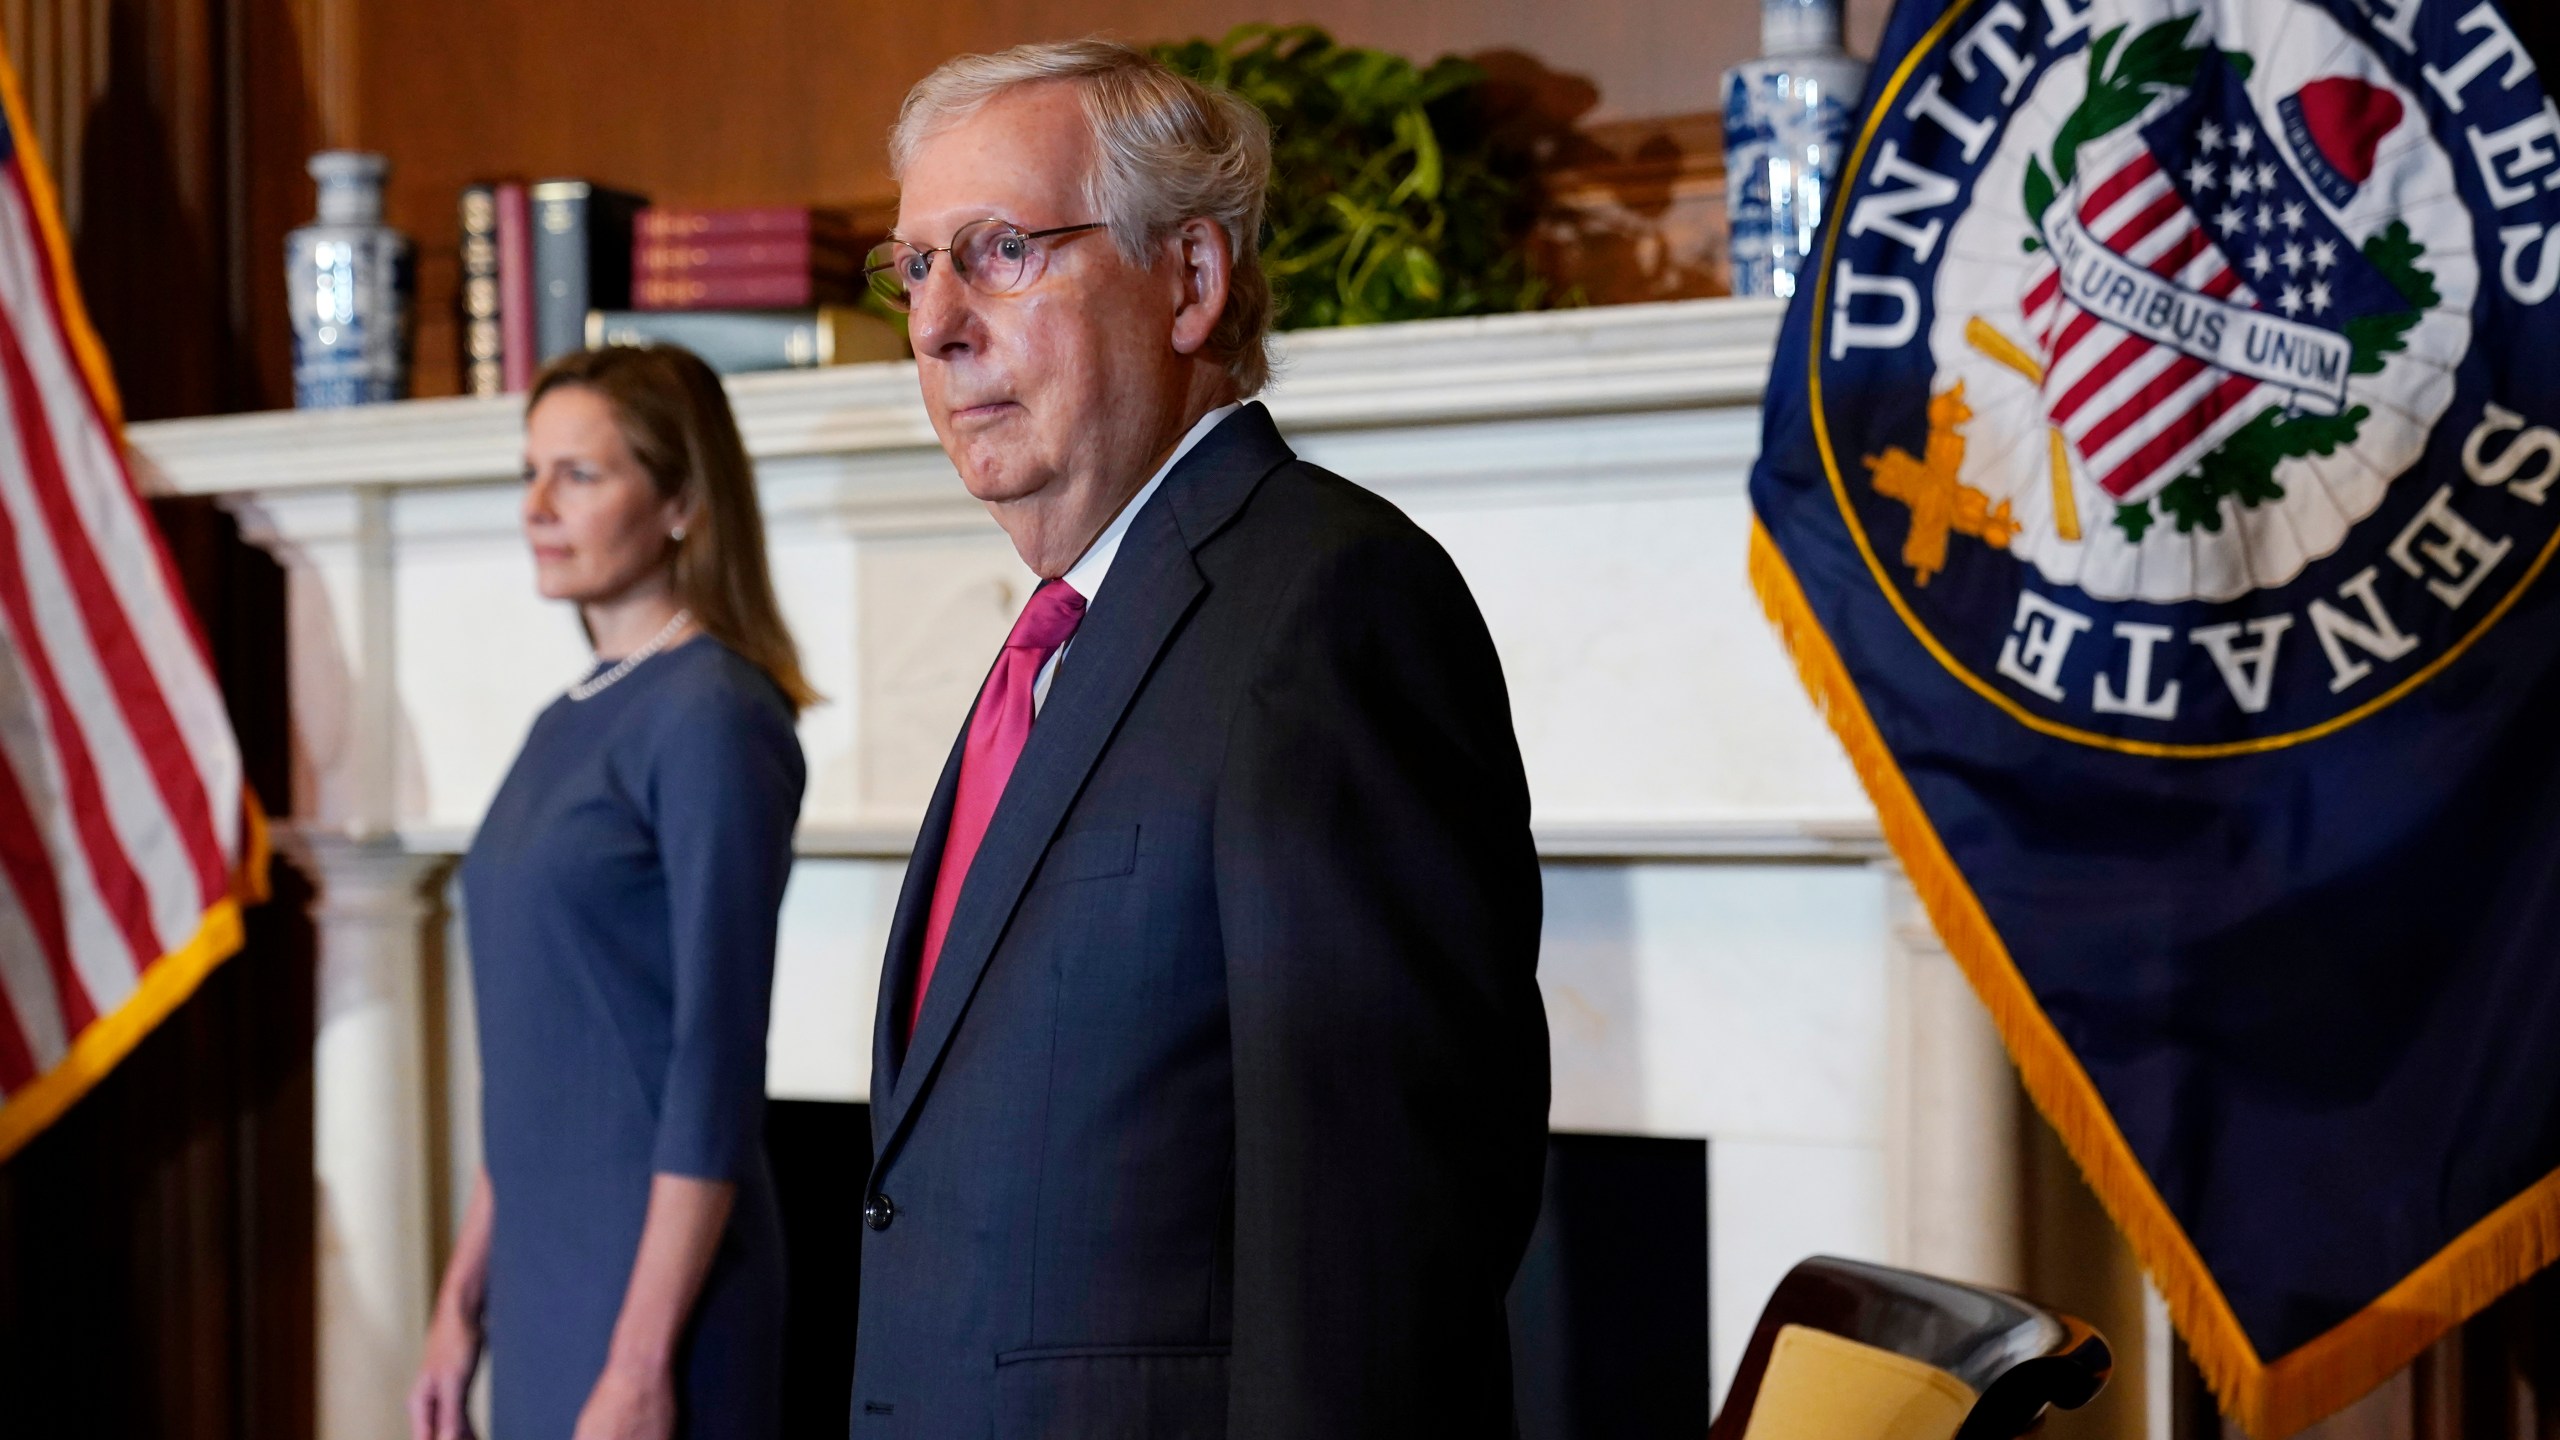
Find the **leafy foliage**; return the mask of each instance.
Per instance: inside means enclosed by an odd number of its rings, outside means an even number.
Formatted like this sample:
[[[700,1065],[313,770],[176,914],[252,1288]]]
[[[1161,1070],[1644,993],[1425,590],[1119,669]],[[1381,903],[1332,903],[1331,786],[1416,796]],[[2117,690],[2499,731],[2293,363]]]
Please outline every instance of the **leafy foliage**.
[[[2157,501],[2183,534],[2198,529],[2219,533],[2222,525],[2222,501],[2229,497],[2249,509],[2286,493],[2273,473],[2281,461],[2316,454],[2325,457],[2353,440],[2371,411],[2359,404],[2336,416],[2292,414],[2274,408],[2262,412],[2223,442],[2194,469],[2162,489]]]
[[[2386,229],[2367,240],[2362,252],[2412,307],[2404,311],[2351,318],[2341,329],[2353,346],[2352,374],[2376,374],[2382,370],[2389,355],[2405,349],[2406,335],[2426,311],[2442,303],[2432,275],[2419,265],[2425,248],[2414,240],[2405,222],[2394,220]]]
[[[2031,224],[2039,224],[2059,194],[2075,181],[2081,145],[2135,121],[2160,93],[2192,87],[2202,63],[2215,52],[2210,47],[2187,44],[2199,16],[2192,14],[2163,21],[2123,44],[2126,26],[2118,25],[2092,43],[2088,72],[2091,77],[2084,98],[2054,135],[2050,170],[2041,158],[2030,157],[2024,182],[2026,213]],[[2245,78],[2252,64],[2246,55],[2223,51],[2225,61]]]
[[[1286,329],[1526,310],[1549,298],[1527,258],[1531,189],[1527,158],[1498,146],[1482,112],[1483,71],[1467,61],[1447,56],[1424,68],[1387,52],[1341,45],[1318,26],[1247,24],[1221,38],[1156,46],[1154,56],[1175,70],[1229,89],[1258,106],[1272,123],[1275,154],[1263,253]]]

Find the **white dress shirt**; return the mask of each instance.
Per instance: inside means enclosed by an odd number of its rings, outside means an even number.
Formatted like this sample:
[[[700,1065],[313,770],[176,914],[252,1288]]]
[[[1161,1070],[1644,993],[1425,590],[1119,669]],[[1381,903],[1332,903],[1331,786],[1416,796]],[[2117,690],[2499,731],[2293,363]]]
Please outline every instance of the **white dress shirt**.
[[[1240,403],[1230,403],[1207,412],[1193,425],[1157,472],[1124,506],[1061,579],[1091,606],[1135,517],[1160,488],[1170,470],[1224,419],[1241,408]],[[1072,635],[1044,664],[1035,679],[1032,699],[1035,716],[1044,703],[1058,669],[1074,643]]]

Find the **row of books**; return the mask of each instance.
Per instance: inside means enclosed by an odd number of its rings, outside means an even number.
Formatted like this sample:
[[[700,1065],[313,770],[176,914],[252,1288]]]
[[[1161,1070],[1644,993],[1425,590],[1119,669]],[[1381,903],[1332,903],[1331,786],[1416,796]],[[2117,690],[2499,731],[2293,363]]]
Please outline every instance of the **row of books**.
[[[462,362],[465,393],[487,395],[523,391],[542,364],[563,353],[602,344],[673,343],[693,349],[725,374],[902,357],[904,338],[890,322],[859,307],[861,236],[846,213],[817,207],[690,209],[651,206],[644,197],[575,178],[532,183],[496,182],[467,186],[460,197]]]
[[[634,309],[659,310],[778,307],[852,303],[860,299],[862,256],[867,244],[845,212],[811,207],[764,207],[717,209],[643,208],[634,220]]]

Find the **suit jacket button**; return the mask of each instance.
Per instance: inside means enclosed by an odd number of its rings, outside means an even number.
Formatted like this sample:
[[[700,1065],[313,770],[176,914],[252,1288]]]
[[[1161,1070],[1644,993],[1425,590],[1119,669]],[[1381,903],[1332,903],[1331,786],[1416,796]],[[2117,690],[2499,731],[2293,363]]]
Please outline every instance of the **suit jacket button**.
[[[876,1193],[867,1200],[863,1212],[864,1224],[873,1231],[883,1231],[890,1227],[896,1213],[895,1207],[889,1196],[884,1193]]]

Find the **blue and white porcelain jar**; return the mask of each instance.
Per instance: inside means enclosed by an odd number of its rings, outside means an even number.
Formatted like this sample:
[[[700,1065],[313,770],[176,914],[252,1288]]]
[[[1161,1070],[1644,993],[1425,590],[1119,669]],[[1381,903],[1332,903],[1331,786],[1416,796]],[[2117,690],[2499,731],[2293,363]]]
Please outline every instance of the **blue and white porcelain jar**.
[[[1795,294],[1798,272],[1816,246],[1851,135],[1851,123],[1868,67],[1845,52],[1839,0],[1763,0],[1763,55],[1726,73],[1724,95],[1727,200],[1731,233],[1732,291],[1736,296],[1788,298]]]
[[[291,232],[287,239],[288,296],[293,328],[296,405],[303,408],[328,408],[402,399],[408,395],[410,367],[410,304],[413,291],[413,251],[408,237],[382,223],[382,181],[388,165],[380,154],[330,150],[313,156],[306,167],[318,185],[317,222]]]

